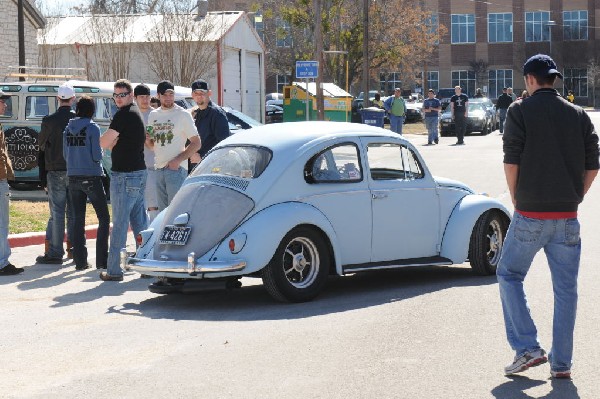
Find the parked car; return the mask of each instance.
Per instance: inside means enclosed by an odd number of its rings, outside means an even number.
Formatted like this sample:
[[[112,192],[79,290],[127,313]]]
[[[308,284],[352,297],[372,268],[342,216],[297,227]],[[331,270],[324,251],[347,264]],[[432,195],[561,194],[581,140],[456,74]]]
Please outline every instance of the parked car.
[[[271,123],[279,123],[283,122],[283,115],[284,111],[282,107],[275,105],[266,105],[265,112],[265,122],[266,124]]]
[[[351,121],[357,123],[361,123],[362,121],[360,110],[364,108],[364,92],[360,92],[358,96],[352,101],[351,108]],[[380,92],[377,90],[369,90],[369,106],[371,106],[371,101],[373,101],[375,97],[375,93],[376,94]]]
[[[442,106],[442,110],[445,110],[449,103],[452,96],[455,95],[455,89],[453,88],[440,88],[436,94],[436,99],[437,97],[440,101]]]
[[[226,114],[229,122],[235,126],[240,129],[248,129],[263,125],[262,123],[239,111],[227,106],[222,107]],[[231,125],[230,128],[231,131]]]
[[[468,102],[473,104],[477,103],[482,104],[485,108],[489,115],[491,120],[491,132],[499,128],[499,114],[494,104],[490,99],[486,97],[480,98],[470,98]]]
[[[281,93],[268,93],[265,97],[265,103],[269,103],[269,101],[283,101],[284,97],[285,96]]]
[[[423,120],[422,112],[423,102],[418,102],[414,99],[411,101],[406,101],[405,120],[407,122],[415,122]]]
[[[125,248],[120,253],[123,268],[159,278],[149,287],[152,292],[169,293],[186,290],[186,286],[221,284],[228,287],[240,286],[240,277],[261,277],[266,290],[276,300],[298,302],[311,300],[323,290],[329,275],[343,275],[364,271],[412,266],[463,264],[468,259],[476,275],[494,275],[510,219],[508,211],[498,200],[479,194],[461,182],[432,176],[419,152],[410,142],[387,130],[361,124],[316,121],[266,125],[254,128],[252,134],[233,135],[217,144],[188,177],[168,208],[159,214],[150,227],[138,236],[139,247],[134,257],[128,257]]]
[[[490,133],[492,128],[492,121],[491,117],[483,104],[477,103],[473,103],[469,100],[468,105],[468,113],[466,131],[467,135],[473,132],[479,132],[483,135],[486,135]],[[448,106],[442,114],[440,120],[440,136],[447,136],[456,135],[455,128],[455,124],[452,118],[451,111]]]

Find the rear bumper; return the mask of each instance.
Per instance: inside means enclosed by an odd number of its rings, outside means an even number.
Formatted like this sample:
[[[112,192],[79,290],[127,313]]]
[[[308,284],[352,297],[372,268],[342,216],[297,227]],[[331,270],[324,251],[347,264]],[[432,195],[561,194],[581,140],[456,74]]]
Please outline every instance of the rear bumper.
[[[128,257],[125,249],[122,249],[120,254],[121,258],[121,265],[123,269],[136,271],[142,274],[169,273],[175,273],[193,276],[200,274],[213,273],[236,272],[243,270],[246,266],[246,260],[238,259],[227,261],[216,261],[205,263],[198,263],[194,253],[192,251],[188,256],[187,261],[165,261],[146,259],[141,259]]]

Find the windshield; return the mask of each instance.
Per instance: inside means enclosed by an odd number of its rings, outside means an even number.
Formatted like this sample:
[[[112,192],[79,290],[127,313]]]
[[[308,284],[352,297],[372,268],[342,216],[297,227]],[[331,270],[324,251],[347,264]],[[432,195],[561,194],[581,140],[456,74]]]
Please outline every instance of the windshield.
[[[210,175],[224,175],[248,179],[256,178],[261,175],[271,160],[272,155],[270,151],[264,148],[248,146],[228,146],[212,150],[192,172],[191,176]]]
[[[261,126],[263,124],[262,123],[254,119],[243,113],[233,109],[226,109],[226,111],[229,121],[235,124],[237,121],[234,119],[236,118],[243,122],[244,122],[251,127]],[[231,115],[235,118],[231,118],[230,116]]]

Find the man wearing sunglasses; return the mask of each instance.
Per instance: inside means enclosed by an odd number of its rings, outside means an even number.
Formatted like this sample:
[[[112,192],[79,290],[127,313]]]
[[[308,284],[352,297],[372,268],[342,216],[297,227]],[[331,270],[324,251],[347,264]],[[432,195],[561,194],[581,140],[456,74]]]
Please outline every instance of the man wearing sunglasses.
[[[161,105],[158,109],[152,110],[149,116],[147,128],[148,134],[148,144],[154,151],[155,156],[156,184],[159,212],[167,207],[187,177],[187,161],[201,146],[201,141],[190,113],[175,103],[175,96],[174,85],[169,81],[164,80],[157,85],[157,91]]]
[[[137,107],[133,102],[134,97],[131,83],[123,78],[115,82],[113,97],[116,104],[119,109],[114,116],[109,128],[100,138],[100,147],[111,149],[112,167],[110,193],[112,209],[113,228],[110,237],[109,252],[107,270],[99,275],[103,281],[123,281],[123,272],[120,266],[120,250],[126,247],[127,233],[130,223],[135,237],[142,230],[147,227],[147,217],[144,204],[144,193],[146,182],[146,167],[144,159],[144,145],[146,138],[143,120]]]

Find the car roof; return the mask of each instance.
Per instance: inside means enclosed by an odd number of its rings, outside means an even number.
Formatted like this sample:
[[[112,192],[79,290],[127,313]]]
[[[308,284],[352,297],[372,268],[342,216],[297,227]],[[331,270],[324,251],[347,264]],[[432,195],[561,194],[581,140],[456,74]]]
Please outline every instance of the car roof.
[[[303,122],[289,122],[281,124],[269,124],[253,128],[241,133],[231,136],[224,142],[220,142],[224,145],[237,144],[263,146],[278,151],[284,151],[287,149],[298,149],[304,146],[318,143],[336,138],[341,138],[345,137],[352,138],[360,136],[374,136],[394,138],[403,141],[408,142],[396,134],[384,129],[363,124],[340,122],[305,121]]]

